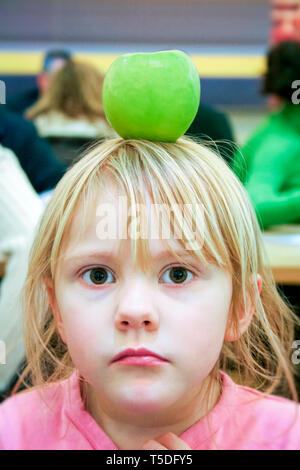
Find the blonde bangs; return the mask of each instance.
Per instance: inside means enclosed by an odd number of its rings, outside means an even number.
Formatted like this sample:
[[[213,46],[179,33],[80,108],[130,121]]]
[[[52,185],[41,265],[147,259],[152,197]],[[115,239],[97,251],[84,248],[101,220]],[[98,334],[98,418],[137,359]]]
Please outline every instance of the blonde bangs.
[[[146,206],[145,188],[149,194],[156,214],[165,228],[171,223],[171,234],[179,233],[183,235],[178,240],[178,244],[183,250],[187,250],[187,242],[195,237],[201,242],[196,246],[189,253],[202,263],[214,263],[232,272],[229,249],[222,228],[228,218],[235,219],[228,209],[228,201],[223,199],[220,184],[221,172],[215,174],[212,168],[199,155],[199,145],[185,138],[174,144],[158,144],[146,141],[126,141],[117,138],[97,145],[83,158],[72,167],[57,187],[48,208],[47,213],[55,214],[56,223],[53,232],[56,234],[51,255],[51,276],[53,275],[58,262],[63,233],[66,233],[78,204],[83,204],[83,221],[87,218],[91,202],[99,195],[99,191],[104,189],[104,183],[107,173],[125,191],[131,211],[131,218],[135,220],[139,219],[138,206]],[[132,225],[131,240],[133,261],[139,263],[145,270],[151,263],[148,241],[138,236],[138,225],[135,230]],[[204,147],[202,150],[208,160],[212,158],[218,159],[217,165],[223,165],[223,169],[229,173],[226,164]],[[140,231],[147,234],[147,220],[142,217]],[[200,221],[196,216],[194,209],[196,205],[201,207]],[[173,218],[168,217],[170,213],[160,211],[161,207],[171,208]],[[184,225],[180,208],[184,206],[186,216]],[[177,256],[167,238],[166,243],[172,253]],[[212,174],[207,176],[208,169]],[[235,233],[234,227],[230,232]],[[50,216],[53,224],[53,215]],[[131,223],[128,219],[127,226]]]
[[[115,139],[108,142],[113,146],[109,159],[99,159],[104,149],[105,144],[101,144],[92,151],[97,153],[95,163],[89,153],[91,172],[83,186],[87,183],[82,192],[86,195],[88,187],[92,198],[97,193],[107,170],[113,178],[126,192],[132,211],[133,218],[139,218],[135,208],[146,203],[144,193],[146,189],[150,195],[153,204],[157,209],[162,206],[174,208],[174,218],[171,222],[173,234],[175,226],[183,230],[183,238],[178,240],[179,245],[186,249],[185,241],[190,240],[196,231],[191,229],[199,226],[203,233],[198,233],[201,244],[198,249],[192,249],[195,256],[202,262],[212,262],[220,266],[230,268],[229,246],[226,242],[227,237],[224,233],[223,227],[227,225],[234,239],[237,227],[235,221],[240,211],[241,202],[239,192],[241,188],[232,187],[232,174],[223,161],[203,146],[199,155],[199,145],[184,137],[173,144],[156,143],[145,141],[125,141],[121,139]],[[141,247],[146,246],[143,239],[133,234],[132,240],[133,248],[133,255],[140,251],[149,252]],[[182,227],[182,218],[178,207],[184,206],[188,213],[188,223]],[[229,179],[227,188],[230,195],[226,200],[223,196],[224,171]],[[201,206],[201,221],[196,220],[193,205]],[[162,224],[167,224],[169,221],[162,212]],[[238,202],[233,210],[227,210],[229,206],[233,207],[236,200]],[[237,249],[241,246],[238,239],[235,244]],[[150,259],[144,260],[138,256],[143,263],[148,263]],[[90,200],[85,204],[88,208]],[[206,153],[206,162],[203,158]],[[147,229],[143,227],[142,232]],[[213,164],[215,159],[215,169]],[[233,197],[231,202],[231,193]]]

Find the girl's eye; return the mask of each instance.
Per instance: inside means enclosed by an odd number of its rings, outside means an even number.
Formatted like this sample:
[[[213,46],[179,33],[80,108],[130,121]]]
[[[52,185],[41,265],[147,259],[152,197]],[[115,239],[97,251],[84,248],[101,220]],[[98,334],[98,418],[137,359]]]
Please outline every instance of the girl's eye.
[[[162,278],[163,281],[166,282],[165,276],[170,277],[171,281],[177,284],[181,284],[185,282],[186,280],[190,280],[193,276],[193,274],[185,268],[179,266],[177,267],[168,268]],[[187,276],[190,275],[190,277]]]
[[[84,272],[82,276],[82,277],[87,284],[94,285],[98,285],[105,284],[108,279],[110,283],[114,279],[111,273],[106,269],[101,267],[97,267]]]

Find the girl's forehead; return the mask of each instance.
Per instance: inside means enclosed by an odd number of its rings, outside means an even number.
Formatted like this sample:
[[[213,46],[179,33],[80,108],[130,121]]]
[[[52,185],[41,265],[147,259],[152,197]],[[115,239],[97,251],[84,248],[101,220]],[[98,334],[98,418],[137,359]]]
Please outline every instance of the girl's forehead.
[[[100,229],[102,226],[107,229],[108,236],[112,227],[116,222],[118,225],[125,224],[133,215],[135,208],[139,211],[143,209],[142,204],[132,204],[128,195],[124,188],[110,177],[107,177],[104,181],[101,186],[94,189],[88,198],[81,198],[76,207],[71,222],[71,232],[73,236],[79,233],[83,236],[89,235],[96,230],[99,238],[100,234]],[[144,192],[145,207],[149,208],[153,202],[150,198],[147,188],[143,188]]]
[[[159,217],[162,213],[156,214],[157,204],[154,211],[154,203],[147,188],[144,186],[143,203],[132,206],[125,190],[112,180],[107,179],[103,187],[97,189],[88,200],[83,198],[79,201],[70,220],[64,235],[62,245],[63,257],[68,257],[76,253],[94,252],[115,254],[123,257],[132,253],[132,238],[140,237],[147,248],[148,256],[155,259],[162,255],[166,258],[168,253],[175,252],[180,256],[191,259],[195,257],[189,250],[185,250],[181,243],[171,233],[171,227],[167,226],[170,221],[168,217],[168,207],[163,207],[165,219]]]

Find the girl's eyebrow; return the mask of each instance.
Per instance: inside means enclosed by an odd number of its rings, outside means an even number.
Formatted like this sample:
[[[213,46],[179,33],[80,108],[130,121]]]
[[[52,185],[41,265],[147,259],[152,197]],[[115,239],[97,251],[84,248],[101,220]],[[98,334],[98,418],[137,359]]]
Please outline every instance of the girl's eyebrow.
[[[82,253],[78,252],[68,255],[64,256],[64,261],[68,263],[72,263],[81,262],[85,260],[106,259],[104,260],[111,261],[117,259],[119,260],[120,255],[116,252],[107,250],[103,251],[95,250],[90,251],[83,251]],[[169,250],[165,250],[158,253],[152,258],[159,261],[172,258],[175,258],[174,254]],[[192,255],[185,251],[175,251],[176,255],[182,258],[194,259]]]
[[[117,254],[112,251],[105,251],[93,250],[91,251],[84,251],[80,253],[77,252],[73,254],[67,255],[64,257],[64,261],[69,262],[82,262],[83,258],[85,260],[103,259],[112,260],[112,259],[117,257]]]

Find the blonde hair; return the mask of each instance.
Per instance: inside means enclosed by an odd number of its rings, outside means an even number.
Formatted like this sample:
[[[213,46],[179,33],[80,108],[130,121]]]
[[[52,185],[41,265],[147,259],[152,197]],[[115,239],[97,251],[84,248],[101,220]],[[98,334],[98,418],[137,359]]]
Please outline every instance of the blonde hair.
[[[49,88],[33,106],[27,110],[26,115],[27,119],[34,119],[40,115],[52,111],[58,111],[71,118],[79,118],[86,117],[89,121],[94,121],[101,118],[106,120],[102,102],[102,89],[104,77],[96,68],[87,64],[73,61],[67,61],[65,65],[56,72],[51,81]]]
[[[247,308],[249,300],[255,307],[252,321],[246,332],[235,342],[225,341],[215,371],[221,369],[233,375],[236,381],[271,394],[283,384],[290,389],[293,399],[297,399],[293,378],[293,368],[289,358],[293,338],[294,324],[296,317],[278,294],[270,269],[265,266],[261,234],[253,208],[243,187],[224,161],[208,148],[185,137],[174,143],[158,143],[141,140],[112,139],[95,146],[67,172],[57,186],[44,214],[31,251],[28,274],[25,286],[25,337],[28,366],[22,377],[29,373],[33,384],[40,385],[61,380],[70,376],[74,369],[67,347],[61,340],[49,305],[45,284],[46,279],[54,279],[65,235],[72,222],[73,216],[80,202],[87,208],[109,173],[124,188],[133,208],[140,203],[145,204],[143,188],[147,187],[154,204],[166,204],[170,206],[199,202],[203,208],[204,231],[203,246],[190,253],[201,262],[211,262],[229,271],[232,276],[233,290],[230,320],[233,330],[238,332],[238,313],[240,308]],[[146,269],[149,260],[148,241],[133,236],[131,240],[134,257]],[[256,278],[258,272],[264,280],[260,296],[258,291]],[[184,239],[191,240],[191,226],[185,226]],[[175,224],[181,221],[175,213]],[[177,241],[184,247],[184,240]]]

